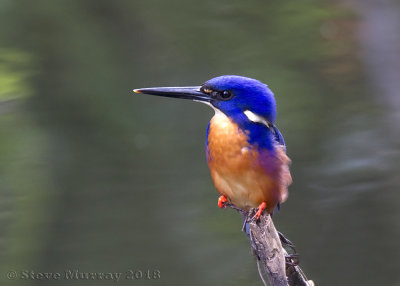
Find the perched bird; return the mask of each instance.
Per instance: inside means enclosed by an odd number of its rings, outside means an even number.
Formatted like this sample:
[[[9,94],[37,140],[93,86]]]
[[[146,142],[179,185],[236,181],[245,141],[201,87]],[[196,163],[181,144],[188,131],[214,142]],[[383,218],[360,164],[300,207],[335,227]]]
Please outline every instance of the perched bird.
[[[135,89],[133,92],[167,97],[187,99],[207,104],[216,111],[208,125],[206,139],[206,155],[208,164],[215,187],[220,194],[217,205],[222,208],[229,202],[246,211],[257,208],[254,218],[259,219],[264,209],[270,214],[281,203],[285,201],[288,195],[288,187],[292,182],[289,170],[290,160],[286,154],[286,149],[283,137],[278,129],[274,124],[277,113],[274,95],[267,85],[257,80],[245,77],[232,75],[227,75],[209,79],[202,86],[178,87],[160,87]]]

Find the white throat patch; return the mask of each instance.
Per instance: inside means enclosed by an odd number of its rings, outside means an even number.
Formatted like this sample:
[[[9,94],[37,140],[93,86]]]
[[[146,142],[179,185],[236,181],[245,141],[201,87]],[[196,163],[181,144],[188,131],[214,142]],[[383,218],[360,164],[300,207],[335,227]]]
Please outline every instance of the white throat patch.
[[[210,102],[202,101],[194,100],[195,102],[199,102],[207,105],[211,107],[215,112],[215,114],[223,114],[223,112],[217,108],[213,106]]]
[[[245,110],[244,113],[248,119],[252,122],[256,123],[260,123],[268,127],[268,128],[271,127],[272,124],[269,122],[264,118],[256,114],[249,110]]]

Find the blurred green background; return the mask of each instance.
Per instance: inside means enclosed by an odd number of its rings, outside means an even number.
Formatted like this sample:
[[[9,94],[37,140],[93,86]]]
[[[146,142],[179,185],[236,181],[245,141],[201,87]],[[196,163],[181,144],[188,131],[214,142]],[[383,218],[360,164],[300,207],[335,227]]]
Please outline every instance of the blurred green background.
[[[7,279],[8,271],[62,272],[75,269],[84,272],[126,272],[130,270],[160,270],[161,279],[121,279],[117,285],[261,285],[246,236],[241,232],[241,217],[232,210],[221,210],[216,207],[217,194],[211,181],[205,159],[204,145],[206,124],[214,112],[206,106],[190,102],[132,94],[132,88],[155,86],[198,85],[212,77],[224,74],[237,74],[256,78],[268,84],[275,93],[278,104],[278,124],[287,142],[294,182],[290,189],[289,199],[274,218],[277,228],[294,241],[300,254],[302,268],[317,285],[399,285],[400,193],[399,161],[400,157],[400,4],[398,0],[370,1],[355,0],[346,2],[309,0],[295,1],[240,0],[205,1],[161,0],[121,1],[91,0],[27,1],[0,0],[0,285],[109,285],[116,282],[94,280],[69,280]]]

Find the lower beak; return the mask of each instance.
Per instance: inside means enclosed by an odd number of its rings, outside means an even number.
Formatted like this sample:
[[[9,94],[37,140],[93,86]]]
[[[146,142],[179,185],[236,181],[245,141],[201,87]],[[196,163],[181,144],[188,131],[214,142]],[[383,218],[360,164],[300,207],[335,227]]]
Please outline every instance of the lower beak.
[[[133,91],[136,93],[146,94],[159,96],[177,98],[188,99],[196,101],[202,101],[209,102],[211,99],[209,95],[200,91],[200,86],[190,86],[188,87],[160,87],[148,88],[134,89]]]

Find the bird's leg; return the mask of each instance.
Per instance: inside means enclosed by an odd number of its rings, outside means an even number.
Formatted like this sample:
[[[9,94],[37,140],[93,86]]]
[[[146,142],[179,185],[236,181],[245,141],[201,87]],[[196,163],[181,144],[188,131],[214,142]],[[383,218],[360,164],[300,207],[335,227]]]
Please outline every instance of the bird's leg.
[[[254,218],[257,222],[259,220],[262,214],[262,213],[266,207],[266,205],[267,207],[266,202],[262,202],[259,206],[257,211],[253,217],[253,220]]]
[[[227,201],[228,201],[226,196],[222,195],[218,198],[218,207],[221,208],[225,208],[226,206]]]

